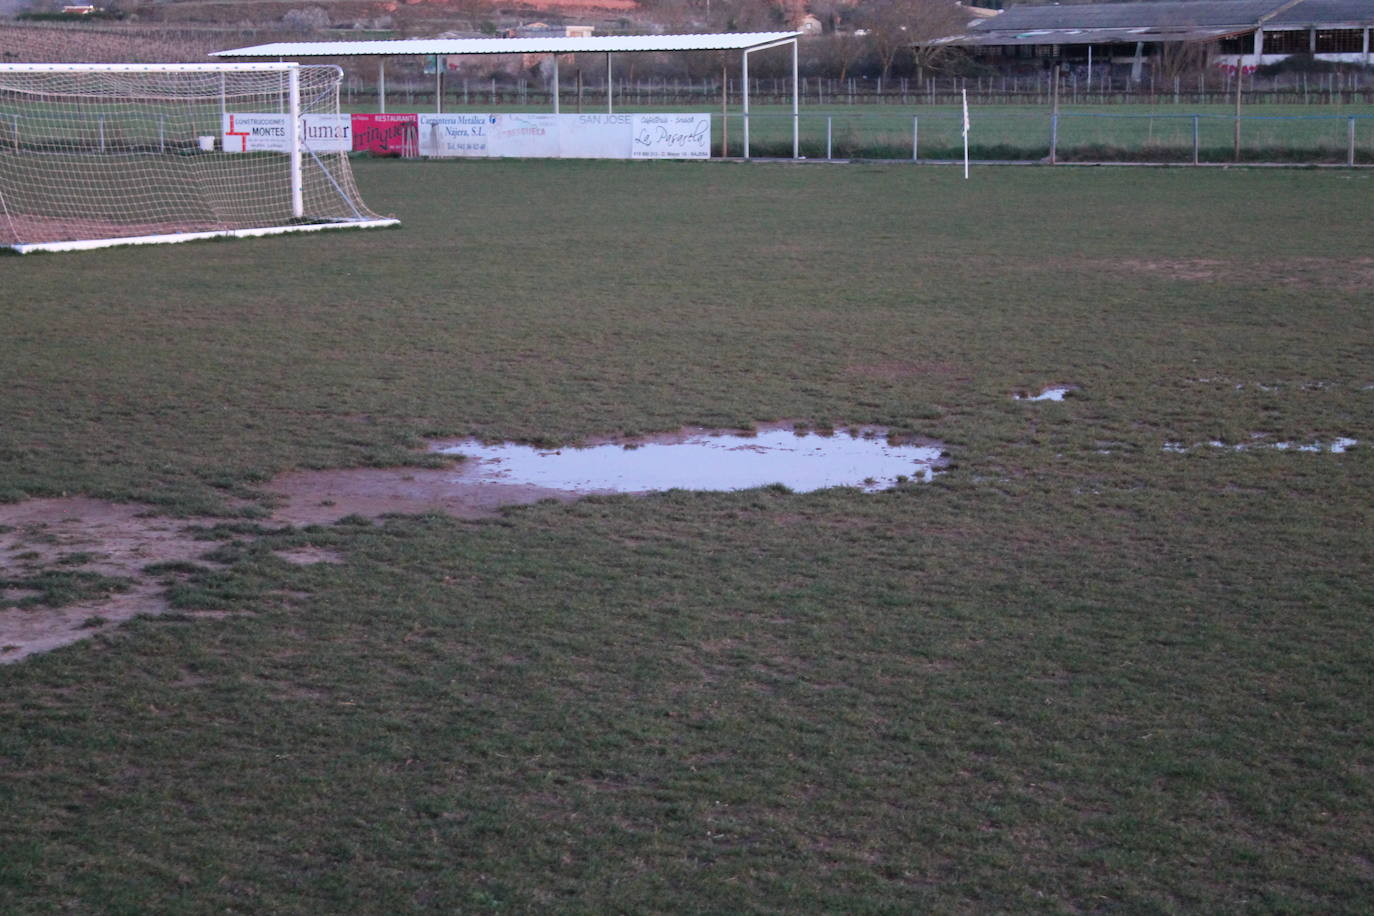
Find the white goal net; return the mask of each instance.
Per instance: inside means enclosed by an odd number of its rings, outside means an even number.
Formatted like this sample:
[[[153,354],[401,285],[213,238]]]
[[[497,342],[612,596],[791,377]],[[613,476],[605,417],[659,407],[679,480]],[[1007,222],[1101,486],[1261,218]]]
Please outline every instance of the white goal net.
[[[339,114],[340,70],[334,66],[254,64],[0,64],[0,245],[20,250],[76,248],[149,241],[177,241],[209,235],[251,235],[339,226],[390,225],[363,204],[348,164],[351,137],[348,116]]]

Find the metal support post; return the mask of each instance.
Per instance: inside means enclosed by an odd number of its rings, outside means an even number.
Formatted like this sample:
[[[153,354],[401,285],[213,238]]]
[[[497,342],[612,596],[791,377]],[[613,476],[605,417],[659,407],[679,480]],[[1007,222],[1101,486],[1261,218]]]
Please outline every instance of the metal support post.
[[[798,70],[798,43],[794,38],[791,43],[792,53],[792,107],[793,159],[799,159],[799,93]]]
[[[303,216],[302,148],[300,130],[300,94],[299,67],[292,66],[288,74],[290,154],[290,187],[292,216],[297,219]]]
[[[750,158],[749,101],[748,53],[747,49],[742,56],[742,128],[743,148],[742,155],[745,160]]]

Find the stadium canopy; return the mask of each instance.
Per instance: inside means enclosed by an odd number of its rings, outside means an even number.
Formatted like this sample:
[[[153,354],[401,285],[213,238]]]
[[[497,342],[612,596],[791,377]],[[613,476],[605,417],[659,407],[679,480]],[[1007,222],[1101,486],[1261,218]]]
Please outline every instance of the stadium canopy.
[[[554,114],[559,112],[558,55],[582,53],[605,53],[607,68],[607,112],[614,111],[610,77],[613,54],[703,51],[741,51],[743,134],[745,158],[749,149],[749,54],[790,44],[791,52],[793,159],[799,156],[799,128],[798,31],[680,34],[620,36],[429,39],[318,42],[279,42],[215,52],[210,56],[221,58],[275,58],[282,61],[308,58],[377,57],[380,110],[385,111],[385,58],[399,56],[451,56],[505,54],[552,54],[552,93]],[[442,97],[436,91],[436,109]],[[441,75],[436,67],[436,84]]]

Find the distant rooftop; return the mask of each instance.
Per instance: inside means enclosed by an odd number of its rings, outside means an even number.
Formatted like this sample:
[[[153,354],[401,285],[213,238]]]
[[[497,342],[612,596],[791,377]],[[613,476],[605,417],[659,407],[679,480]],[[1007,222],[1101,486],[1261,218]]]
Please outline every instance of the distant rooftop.
[[[1260,29],[1355,28],[1374,26],[1374,0],[1163,0],[1159,2],[1107,3],[1077,5],[1017,6],[991,18],[971,23],[964,33],[941,39],[934,43],[970,45],[1081,44],[1117,41],[1176,41],[1218,38]]]

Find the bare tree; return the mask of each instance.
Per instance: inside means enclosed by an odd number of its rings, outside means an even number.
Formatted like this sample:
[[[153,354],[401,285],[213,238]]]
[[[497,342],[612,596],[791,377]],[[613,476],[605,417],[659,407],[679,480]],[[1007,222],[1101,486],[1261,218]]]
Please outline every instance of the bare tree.
[[[952,0],[874,0],[856,9],[855,24],[864,30],[879,64],[883,78],[888,77],[896,61],[903,56],[916,53],[915,46],[962,31],[968,17],[968,12]]]
[[[851,32],[835,32],[813,40],[822,45],[821,59],[826,63],[824,69],[834,74],[839,81],[846,79],[850,70],[868,51],[868,45],[864,37],[856,35]]]
[[[1153,61],[1153,65],[1156,79],[1167,82],[1184,77],[1190,77],[1210,69],[1214,46],[1210,42],[1200,40],[1162,43]]]

